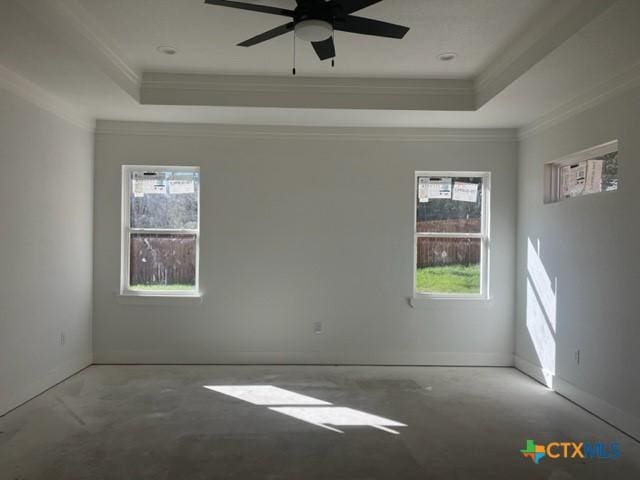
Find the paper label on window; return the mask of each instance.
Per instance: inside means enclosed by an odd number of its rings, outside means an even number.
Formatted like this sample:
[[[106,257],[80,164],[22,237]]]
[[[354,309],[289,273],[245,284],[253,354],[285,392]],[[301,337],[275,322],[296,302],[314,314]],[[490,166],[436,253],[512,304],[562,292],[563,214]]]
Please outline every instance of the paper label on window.
[[[136,182],[140,182],[142,185],[142,194],[166,194],[167,190],[166,181],[159,179],[149,179],[145,178],[141,180],[136,180]]]
[[[604,161],[602,160],[592,159],[594,160],[588,160],[587,165],[587,171],[586,180],[585,193],[597,193],[602,191],[602,179],[603,167]]]
[[[427,203],[429,200],[428,192],[429,178],[427,177],[419,177],[418,182],[418,197],[419,203]]]
[[[169,180],[168,185],[169,183],[169,190],[170,194],[191,194],[195,193],[195,186],[193,180]]]
[[[582,194],[584,191],[586,182],[587,166],[587,162],[584,161],[577,164],[565,166],[561,168],[562,190],[561,194],[564,198],[576,196]]]
[[[476,203],[478,198],[478,184],[472,183],[458,182],[454,183],[452,196],[453,200],[465,202]]]
[[[144,196],[143,182],[140,180],[135,179],[137,180],[133,180],[133,191],[134,197],[139,198]]]
[[[452,190],[451,188],[452,182],[451,178],[444,179],[438,178],[430,178],[428,185],[428,199],[451,199]]]

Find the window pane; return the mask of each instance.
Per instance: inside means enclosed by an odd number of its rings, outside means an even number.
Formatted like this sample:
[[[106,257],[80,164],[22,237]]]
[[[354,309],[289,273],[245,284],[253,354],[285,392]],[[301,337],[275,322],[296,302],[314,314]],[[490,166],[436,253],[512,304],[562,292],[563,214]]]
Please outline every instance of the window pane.
[[[416,231],[422,233],[481,233],[482,197],[482,177],[418,177],[417,194]]]
[[[199,172],[185,172],[155,171],[151,172],[137,171],[131,173],[130,212],[130,227],[135,228],[155,228],[198,229],[198,204]]]
[[[477,238],[470,239],[466,238],[426,238],[422,237],[417,239],[416,286],[416,292],[421,293],[476,294],[481,294],[481,239]]]
[[[196,270],[196,235],[155,234],[132,234],[130,246],[130,288],[138,290],[191,290],[195,288]]]
[[[615,151],[597,158],[595,159],[603,161],[602,180],[601,187],[602,191],[614,191],[618,189],[618,150]]]
[[[580,196],[607,191],[614,191],[618,189],[618,150],[573,164],[559,167],[560,195],[561,199]]]

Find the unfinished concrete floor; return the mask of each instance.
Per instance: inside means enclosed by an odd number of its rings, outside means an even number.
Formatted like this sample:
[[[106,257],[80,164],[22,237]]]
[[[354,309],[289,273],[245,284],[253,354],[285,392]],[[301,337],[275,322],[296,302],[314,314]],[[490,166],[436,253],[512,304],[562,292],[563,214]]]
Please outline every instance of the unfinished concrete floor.
[[[235,366],[92,366],[1,418],[0,423],[0,478],[14,480],[69,480],[214,479],[323,480],[504,479],[515,480],[640,479],[640,444],[515,370],[506,368]],[[381,423],[360,413],[334,418],[330,407],[326,418],[315,418],[316,423],[336,421],[340,433],[205,387],[210,386],[249,385],[271,385],[342,407],[347,407],[407,425],[383,427],[400,433],[396,434],[366,425],[345,427],[344,423]],[[622,454],[618,460],[554,460],[544,457],[538,466],[519,454],[527,438],[542,443],[557,441],[619,442]],[[276,402],[305,403],[295,398],[270,399]]]

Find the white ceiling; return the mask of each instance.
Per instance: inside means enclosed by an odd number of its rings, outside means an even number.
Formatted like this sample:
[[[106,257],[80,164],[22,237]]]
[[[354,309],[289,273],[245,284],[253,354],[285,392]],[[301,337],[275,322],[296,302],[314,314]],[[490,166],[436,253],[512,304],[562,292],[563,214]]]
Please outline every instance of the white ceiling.
[[[0,0],[0,85],[31,96],[42,104],[65,105],[69,111],[85,119],[135,120],[139,121],[352,127],[462,127],[495,128],[524,126],[582,96],[596,97],[611,86],[622,85],[636,69],[640,69],[640,0],[388,0],[361,13],[375,18],[403,22],[413,27],[405,43],[389,40],[389,46],[372,45],[356,37],[349,39],[334,71],[314,60],[309,51],[309,64],[302,64],[306,74],[337,76],[392,77],[395,81],[417,76],[424,80],[442,77],[476,79],[476,89],[492,82],[499,87],[488,102],[476,111],[443,111],[383,109],[295,108],[258,108],[254,106],[187,106],[141,105],[137,99],[143,71],[198,73],[235,73],[278,74],[290,80],[286,44],[281,53],[275,44],[256,54],[233,44],[273,25],[269,16],[203,5],[200,0]],[[443,73],[431,54],[419,66],[416,60],[427,48],[438,51],[455,50],[462,56]],[[362,45],[375,56],[357,58],[351,65],[344,62],[350,47],[357,51]],[[168,43],[177,46],[181,52],[171,58],[156,53],[155,46]],[[394,5],[399,6],[397,19],[384,12]],[[263,1],[267,4],[286,4],[288,0]],[[403,45],[399,53],[390,53],[395,45]],[[569,24],[578,17],[583,24]],[[560,8],[565,20],[558,21]],[[499,21],[486,12],[494,12]],[[219,26],[210,30],[211,22]],[[242,55],[251,55],[251,62]]]
[[[543,10],[559,0],[385,0],[360,11],[357,15],[409,26],[411,30],[402,41],[336,32],[337,58],[334,70],[329,64],[318,60],[309,44],[297,42],[297,68],[302,75],[409,78],[469,78],[474,76]],[[204,0],[76,0],[86,11],[114,40],[120,49],[143,71],[268,75],[287,75],[291,71],[293,34],[289,34],[249,48],[237,47],[237,43],[289,21],[284,17],[203,4]],[[254,3],[290,8],[295,6],[295,0],[248,0]],[[436,59],[437,55],[444,52],[456,52],[459,56],[455,62],[444,63]],[[156,48],[161,45],[172,45],[180,51],[177,55],[167,56],[157,52]]]

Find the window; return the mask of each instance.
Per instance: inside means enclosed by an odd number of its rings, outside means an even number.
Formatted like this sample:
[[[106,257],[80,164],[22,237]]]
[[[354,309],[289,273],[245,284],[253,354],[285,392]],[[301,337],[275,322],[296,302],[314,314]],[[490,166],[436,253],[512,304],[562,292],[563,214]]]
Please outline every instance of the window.
[[[554,203],[565,199],[597,193],[617,190],[619,182],[618,171],[618,141],[613,141],[602,145],[578,152],[545,165],[545,203]]]
[[[488,279],[487,270],[489,246],[488,223],[490,180],[490,173],[436,172],[417,172],[415,178],[415,227],[414,250],[415,255],[414,288],[414,296],[424,296],[450,298],[488,298]]]
[[[142,167],[124,166],[123,171],[123,212],[121,293],[132,295],[193,295],[198,293],[199,201],[199,169],[195,167]]]

